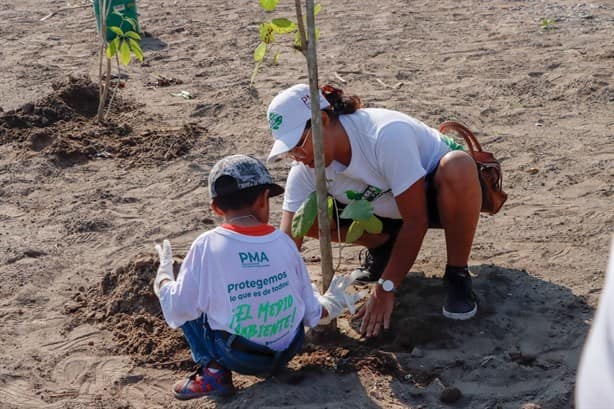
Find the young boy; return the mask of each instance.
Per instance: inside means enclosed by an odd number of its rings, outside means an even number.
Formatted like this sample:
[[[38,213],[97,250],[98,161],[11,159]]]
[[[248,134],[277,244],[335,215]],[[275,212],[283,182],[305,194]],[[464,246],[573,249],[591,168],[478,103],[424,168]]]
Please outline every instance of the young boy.
[[[173,258],[169,241],[165,239],[162,246],[155,245],[160,257],[160,265],[154,284],[154,291],[159,297],[165,319],[172,328],[182,328],[194,360],[200,367],[188,378],[174,384],[173,391],[177,399],[189,399],[213,395],[229,395],[234,392],[231,371],[252,375],[268,375],[283,367],[301,349],[304,339],[304,325],[314,327],[323,317],[326,322],[338,316],[348,307],[354,313],[354,304],[361,294],[346,294],[345,289],[352,281],[349,277],[335,276],[328,291],[323,296],[312,289],[307,270],[294,242],[285,234],[269,224],[269,198],[283,193],[283,188],[276,184],[263,164],[254,158],[243,155],[232,155],[216,163],[209,176],[209,188],[213,211],[225,219],[222,225],[199,236],[193,243],[183,262],[176,281],[172,270]]]

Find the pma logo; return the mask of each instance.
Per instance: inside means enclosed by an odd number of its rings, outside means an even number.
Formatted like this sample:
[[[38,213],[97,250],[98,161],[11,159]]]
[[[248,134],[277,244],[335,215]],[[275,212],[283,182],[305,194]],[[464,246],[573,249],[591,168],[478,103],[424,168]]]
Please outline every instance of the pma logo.
[[[242,267],[260,267],[269,266],[269,260],[265,252],[239,252],[240,262],[241,260]]]

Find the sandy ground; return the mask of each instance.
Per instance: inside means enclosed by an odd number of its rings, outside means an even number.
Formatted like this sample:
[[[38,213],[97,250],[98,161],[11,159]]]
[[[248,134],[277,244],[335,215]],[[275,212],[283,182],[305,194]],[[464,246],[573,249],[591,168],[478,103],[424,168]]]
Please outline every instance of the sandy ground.
[[[602,286],[613,222],[614,166],[614,6],[613,2],[531,1],[324,1],[318,23],[322,33],[318,51],[321,83],[332,83],[362,97],[371,106],[398,109],[433,125],[454,118],[477,130],[480,141],[502,161],[509,201],[498,216],[482,216],[471,259],[482,310],[468,323],[450,323],[439,316],[443,292],[440,283],[445,257],[442,231],[429,231],[419,258],[400,291],[391,334],[370,342],[359,341],[355,324],[340,318],[340,337],[321,346],[311,345],[292,362],[289,372],[273,379],[234,376],[239,393],[229,400],[180,403],[172,398],[168,388],[191,367],[180,333],[163,327],[150,285],[156,267],[152,243],[169,237],[180,257],[194,238],[215,223],[208,206],[205,178],[212,164],[224,155],[239,152],[265,157],[271,142],[265,118],[266,105],[281,88],[306,80],[306,64],[300,55],[283,46],[280,66],[263,66],[253,91],[248,90],[258,23],[268,18],[254,0],[226,2],[139,1],[140,22],[149,35],[143,42],[146,63],[129,66],[125,86],[107,127],[92,123],[87,86],[78,80],[66,85],[67,75],[96,77],[94,13],[86,7],[38,21],[50,12],[66,6],[66,2],[25,0],[0,2],[0,117],[0,407],[5,408],[142,408],[166,407],[439,408],[442,389],[456,386],[463,395],[454,408],[571,408],[578,359]],[[344,248],[339,270],[350,271],[358,264],[357,248]],[[317,281],[317,242],[309,241],[304,254]],[[157,87],[158,76],[180,79],[184,84]],[[283,183],[287,163],[273,166],[274,176]],[[277,14],[293,16],[292,2],[285,1]],[[196,97],[188,101],[170,94],[187,90]],[[279,222],[280,200],[274,202],[272,219]],[[539,26],[542,18],[556,21],[549,30]]]

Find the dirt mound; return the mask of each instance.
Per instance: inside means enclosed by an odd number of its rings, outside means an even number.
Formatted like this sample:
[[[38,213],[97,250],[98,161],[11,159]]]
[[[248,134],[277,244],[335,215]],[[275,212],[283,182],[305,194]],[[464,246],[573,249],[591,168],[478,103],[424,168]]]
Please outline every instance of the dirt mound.
[[[103,124],[98,123],[95,118],[99,101],[98,86],[86,77],[70,77],[65,81],[52,84],[53,92],[39,101],[24,104],[21,108],[0,114],[0,145],[10,144],[18,151],[23,153],[38,152],[51,158],[53,162],[61,166],[68,166],[94,159],[103,159],[116,158],[140,164],[151,162],[165,161],[187,154],[204,129],[192,123],[180,128],[151,127],[151,121],[141,115],[136,104],[125,100],[119,94],[115,96],[108,120]]]
[[[79,313],[79,318],[99,323],[112,332],[117,343],[114,353],[131,355],[137,364],[151,364],[156,367],[165,367],[189,369],[193,364],[190,357],[188,347],[180,331],[171,329],[164,320],[158,299],[153,292],[152,287],[158,264],[152,255],[139,255],[127,265],[106,274],[97,286],[84,291],[84,296],[74,296],[73,300],[82,304],[69,309],[68,313]],[[177,274],[180,263],[175,264]]]

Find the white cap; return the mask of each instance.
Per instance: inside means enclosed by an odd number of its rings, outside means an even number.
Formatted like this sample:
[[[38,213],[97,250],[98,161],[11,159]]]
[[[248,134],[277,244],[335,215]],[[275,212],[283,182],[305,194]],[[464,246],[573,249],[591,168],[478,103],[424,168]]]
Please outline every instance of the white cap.
[[[307,120],[311,119],[311,111],[309,90],[309,86],[304,84],[297,84],[283,91],[276,96],[269,105],[267,112],[267,116],[270,128],[275,141],[266,161],[271,161],[275,160],[295,147],[298,143],[306,125]],[[319,90],[320,100],[320,109],[326,108],[330,105]]]

